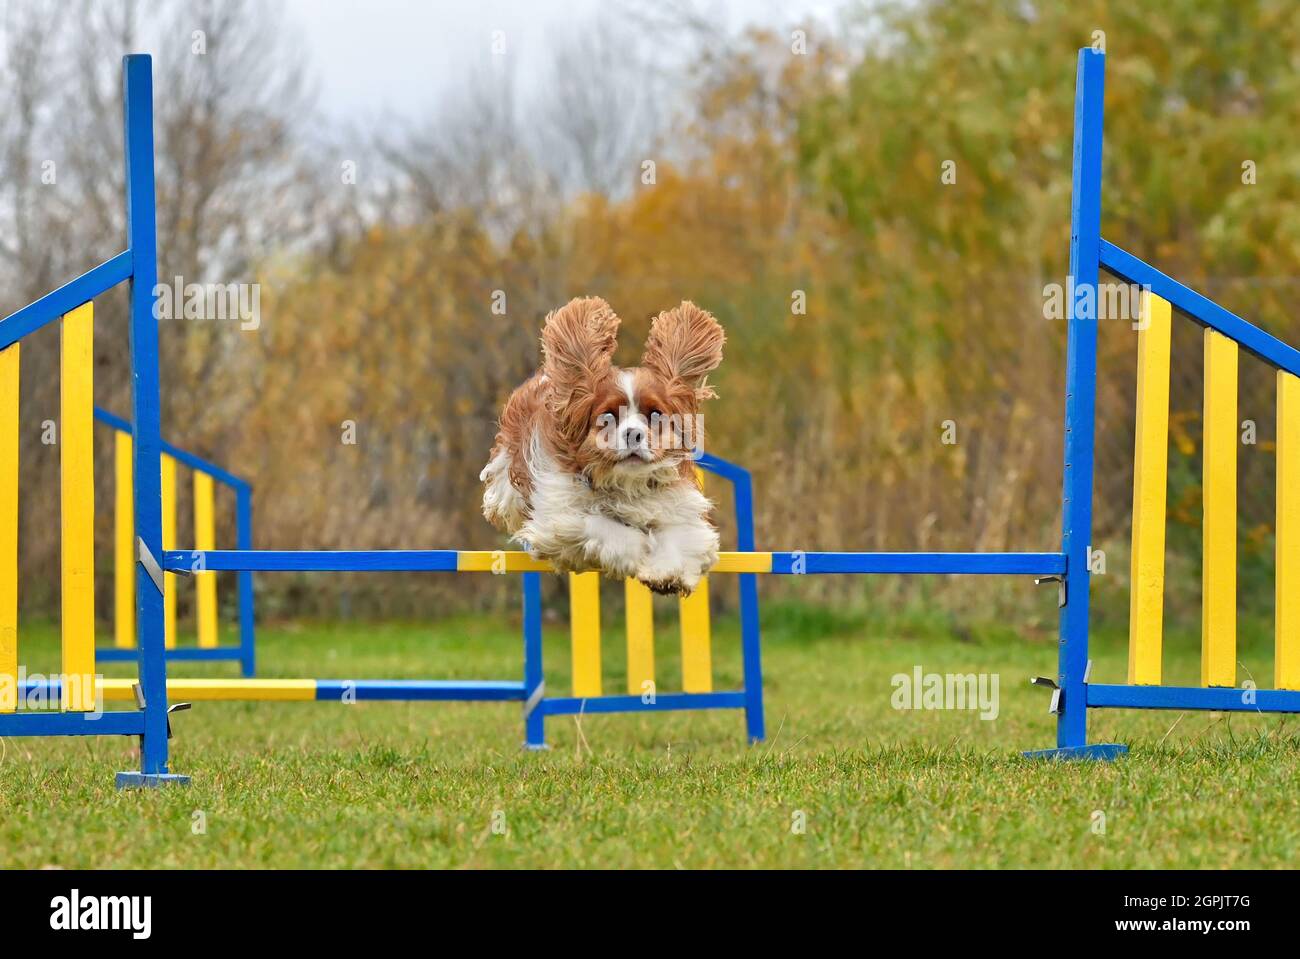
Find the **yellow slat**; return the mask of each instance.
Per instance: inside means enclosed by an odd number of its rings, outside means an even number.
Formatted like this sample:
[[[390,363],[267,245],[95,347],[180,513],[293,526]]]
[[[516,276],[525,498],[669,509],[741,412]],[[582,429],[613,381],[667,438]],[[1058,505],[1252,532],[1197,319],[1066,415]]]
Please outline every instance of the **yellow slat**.
[[[19,516],[18,484],[19,480],[19,425],[20,345],[16,343],[0,352],[0,683],[4,684],[0,694],[0,712],[11,712],[17,707],[18,522]]]
[[[709,578],[704,576],[690,596],[681,599],[679,605],[682,655],[682,670],[683,690],[689,693],[712,692],[711,640],[709,606]]]
[[[649,589],[636,580],[628,578],[625,582],[627,661],[627,690],[629,694],[641,696],[654,688],[654,635],[652,594]]]
[[[1205,332],[1203,531],[1203,600],[1201,681],[1203,686],[1234,686],[1236,677],[1236,575],[1238,346],[1235,342],[1208,328]]]
[[[601,695],[600,605],[599,596],[600,573],[595,572],[569,573],[570,593],[572,675],[573,695],[577,697],[593,697]]]
[[[1277,374],[1276,550],[1275,565],[1275,688],[1300,690],[1300,379],[1280,369]]]
[[[711,629],[709,610],[709,578],[704,577],[689,597],[682,598],[679,603],[679,611],[682,657],[682,682],[684,692],[712,692]],[[694,470],[695,479],[702,492],[705,486],[705,472],[697,466]],[[767,566],[770,571],[770,555]]]
[[[196,589],[197,645],[202,648],[212,648],[218,646],[218,611],[216,574],[212,572],[196,572],[194,576]],[[215,549],[215,528],[214,485],[212,477],[205,473],[196,471],[193,476],[194,516],[194,536],[196,549],[202,551]]]
[[[133,480],[133,448],[131,435],[122,431],[115,431],[114,598],[114,645],[119,648],[133,648],[135,644],[135,572]]]
[[[1155,685],[1161,684],[1166,522],[1171,321],[1170,303],[1148,292],[1146,300],[1145,327],[1138,332],[1138,357],[1132,533],[1128,683]]]
[[[177,518],[177,464],[174,458],[164,453],[161,457],[162,548],[167,551],[175,548]],[[164,648],[175,648],[177,644],[177,600],[176,573],[164,573]]]
[[[71,711],[90,711],[95,705],[93,411],[93,305],[85,304],[61,318],[60,420],[61,518],[61,635],[63,687],[62,708]]]

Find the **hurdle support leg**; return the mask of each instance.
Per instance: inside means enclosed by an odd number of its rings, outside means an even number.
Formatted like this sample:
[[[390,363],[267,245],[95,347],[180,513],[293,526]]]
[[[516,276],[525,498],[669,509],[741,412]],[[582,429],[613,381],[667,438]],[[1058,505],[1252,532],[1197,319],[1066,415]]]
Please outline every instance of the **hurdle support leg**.
[[[761,656],[761,633],[757,575],[743,572],[738,578],[742,639],[742,654],[745,702],[744,706],[748,741],[752,745],[765,740],[765,726]],[[733,495],[737,526],[737,548],[743,551],[754,551],[755,545],[752,478],[748,471],[734,466],[732,470]]]
[[[546,750],[544,701],[545,695],[542,649],[542,627],[541,574],[536,572],[523,573],[524,704],[523,709],[525,728],[524,748],[528,750]]]
[[[253,572],[245,570],[238,572],[238,603],[241,675],[249,679],[254,676],[256,667],[255,650],[255,625]],[[236,490],[237,547],[241,550],[253,549],[252,516],[252,489],[246,484],[241,484]]]
[[[14,713],[18,704],[18,585],[19,481],[20,343],[15,343],[0,351],[0,713]]]
[[[1038,759],[1113,759],[1128,752],[1123,744],[1087,744],[1087,683],[1088,655],[1097,343],[1097,298],[1099,273],[1104,74],[1105,54],[1087,48],[1079,52],[1076,89],[1072,191],[1070,270],[1076,294],[1069,305],[1067,351],[1065,443],[1063,481],[1062,553],[1066,556],[1065,603],[1060,609],[1058,671],[1059,699],[1056,748],[1026,752],[1026,757]]]
[[[163,624],[162,575],[156,583],[152,575],[162,561],[160,366],[158,348],[158,322],[153,312],[157,271],[152,99],[152,60],[148,55],[131,55],[123,60],[124,85],[127,223],[132,262],[130,338],[134,448],[134,507],[137,541],[153,569],[137,561],[136,587],[140,685],[144,700],[144,731],[141,737],[140,770],[117,773],[117,788],[151,788],[172,784],[188,784],[189,777],[169,772],[168,711]]]

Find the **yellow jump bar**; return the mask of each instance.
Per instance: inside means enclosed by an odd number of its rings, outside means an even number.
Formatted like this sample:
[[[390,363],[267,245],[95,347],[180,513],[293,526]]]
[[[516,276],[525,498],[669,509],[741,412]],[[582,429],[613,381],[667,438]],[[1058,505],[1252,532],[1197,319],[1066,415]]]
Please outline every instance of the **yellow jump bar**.
[[[311,679],[190,679],[168,678],[167,685],[169,701],[182,700],[205,701],[313,701],[316,697],[317,680]],[[100,686],[105,701],[134,701],[133,687],[137,679],[103,679]]]
[[[528,572],[552,572],[550,562],[532,557],[527,552],[512,550],[493,551],[459,551],[457,558],[457,570],[463,572],[515,573]],[[716,566],[712,569],[710,573],[770,573],[772,569],[772,552],[721,552]]]

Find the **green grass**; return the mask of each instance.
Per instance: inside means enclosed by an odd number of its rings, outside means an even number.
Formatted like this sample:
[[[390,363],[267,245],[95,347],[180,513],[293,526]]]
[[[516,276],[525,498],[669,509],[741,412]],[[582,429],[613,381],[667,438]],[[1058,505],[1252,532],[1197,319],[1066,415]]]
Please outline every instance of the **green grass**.
[[[1045,694],[1025,684],[1030,675],[1054,673],[1055,639],[1045,629],[1000,627],[952,636],[924,622],[845,618],[795,606],[764,611],[768,742],[747,748],[739,712],[555,719],[548,722],[549,753],[523,753],[518,704],[201,704],[176,718],[172,768],[194,776],[192,788],[118,793],[112,773],[137,766],[131,743],[122,739],[0,740],[0,866],[11,867],[1145,867],[1290,866],[1300,855],[1300,822],[1293,814],[1300,741],[1286,718],[1099,711],[1090,720],[1093,740],[1128,742],[1133,754],[1115,764],[1042,764],[1021,760],[1016,750],[1050,745],[1054,732]],[[518,623],[487,615],[424,625],[302,626],[261,630],[262,675],[511,678],[520,673]],[[1001,715],[986,722],[971,712],[894,710],[890,677],[919,665],[929,671],[998,673]],[[716,628],[715,671],[719,688],[739,685],[738,624],[724,619]],[[550,624],[547,637],[547,681],[553,692],[567,693],[568,650],[563,624]],[[1198,637],[1174,636],[1166,660],[1173,682],[1195,682]],[[1096,641],[1094,679],[1119,682],[1125,670],[1123,642],[1103,636]],[[22,636],[29,669],[56,663],[56,631],[35,626]],[[1262,630],[1248,630],[1240,659],[1266,687],[1272,659]],[[679,669],[666,610],[659,644],[661,690],[674,689]],[[608,623],[606,692],[620,692],[621,659],[614,622]],[[233,665],[183,669],[189,675],[233,675]],[[799,813],[807,820],[802,835],[791,828]]]

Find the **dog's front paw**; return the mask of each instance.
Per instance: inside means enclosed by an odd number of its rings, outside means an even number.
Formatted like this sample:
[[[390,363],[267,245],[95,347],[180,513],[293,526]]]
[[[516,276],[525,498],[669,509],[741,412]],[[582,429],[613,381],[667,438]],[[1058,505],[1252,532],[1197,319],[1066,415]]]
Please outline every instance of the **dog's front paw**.
[[[655,563],[653,557],[636,570],[636,579],[653,592],[663,595],[689,596],[698,585],[702,577],[702,572],[697,568],[685,567],[678,563]]]
[[[695,585],[688,585],[684,579],[674,577],[659,579],[648,579],[638,576],[638,581],[653,592],[660,595],[686,597],[694,591]]]
[[[647,556],[637,569],[636,578],[654,592],[669,595],[688,596],[694,591],[703,577],[717,562],[717,534],[711,527],[680,525],[658,530],[650,536],[650,546]]]

